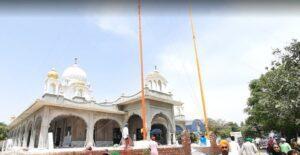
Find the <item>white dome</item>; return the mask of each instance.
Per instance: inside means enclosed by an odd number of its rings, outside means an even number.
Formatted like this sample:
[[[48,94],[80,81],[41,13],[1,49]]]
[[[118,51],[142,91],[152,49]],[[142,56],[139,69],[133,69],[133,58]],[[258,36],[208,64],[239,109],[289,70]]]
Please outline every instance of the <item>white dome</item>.
[[[71,80],[75,80],[85,82],[87,81],[87,76],[84,70],[79,67],[78,66],[77,64],[73,64],[73,65],[65,69],[62,75],[63,80],[64,79]]]
[[[146,81],[153,80],[161,80],[161,82],[166,83],[167,83],[167,80],[160,74],[158,70],[155,69],[154,71],[149,73],[146,77],[145,79]]]

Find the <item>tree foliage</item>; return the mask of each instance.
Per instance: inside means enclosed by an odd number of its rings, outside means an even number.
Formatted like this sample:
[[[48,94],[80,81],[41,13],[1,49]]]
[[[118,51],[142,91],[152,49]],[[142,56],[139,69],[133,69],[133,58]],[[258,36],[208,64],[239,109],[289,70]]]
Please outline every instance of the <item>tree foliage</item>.
[[[5,123],[1,122],[0,123],[0,140],[5,140],[7,136],[8,130],[7,125]]]
[[[266,131],[275,130],[280,132],[286,136],[295,136],[299,132],[300,126],[300,44],[297,40],[293,40],[291,44],[283,49],[285,50],[275,49],[273,52],[277,59],[277,60],[272,61],[270,68],[266,68],[267,70],[266,74],[261,75],[259,79],[255,79],[251,81],[249,85],[250,91],[250,97],[248,98],[247,107],[245,110],[249,116],[246,121],[246,125],[251,128],[255,127],[256,128],[258,127]]]
[[[214,132],[217,136],[221,136],[222,138],[226,138],[230,136],[230,132],[235,132],[240,131],[240,128],[236,123],[232,122],[227,122],[223,120],[219,119],[218,120],[214,120],[209,118],[208,120],[209,122],[209,126],[208,126],[210,131]]]

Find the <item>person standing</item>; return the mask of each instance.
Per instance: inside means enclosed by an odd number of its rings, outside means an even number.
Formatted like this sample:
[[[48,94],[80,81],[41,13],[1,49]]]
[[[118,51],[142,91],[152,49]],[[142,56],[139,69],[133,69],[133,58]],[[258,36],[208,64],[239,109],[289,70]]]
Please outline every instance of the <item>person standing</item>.
[[[155,136],[152,136],[150,141],[149,146],[151,151],[150,152],[151,155],[158,155],[158,148],[157,150],[158,145],[156,141],[154,140],[156,139]]]
[[[287,143],[285,138],[281,138],[280,141],[280,145],[279,145],[282,152],[286,153],[292,149],[290,145]]]
[[[252,139],[250,138],[246,138],[245,142],[246,141],[242,146],[241,149],[241,154],[244,155],[255,155],[258,151],[255,145],[256,144],[251,143]]]
[[[128,125],[127,122],[124,126],[123,130],[122,131],[122,137],[125,142],[125,148],[127,148],[129,144],[129,136]]]
[[[231,155],[239,155],[240,148],[239,144],[235,141],[235,137],[233,136],[229,137],[231,138],[231,140],[229,144],[230,148],[229,151]]]

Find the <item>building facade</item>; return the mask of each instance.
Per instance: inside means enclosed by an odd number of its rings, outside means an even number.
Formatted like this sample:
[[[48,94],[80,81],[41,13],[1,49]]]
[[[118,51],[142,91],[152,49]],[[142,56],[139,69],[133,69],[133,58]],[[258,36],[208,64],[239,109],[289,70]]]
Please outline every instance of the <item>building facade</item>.
[[[43,96],[37,100],[28,108],[12,121],[9,126],[9,136],[13,141],[13,146],[32,148],[49,148],[49,139],[53,140],[54,148],[83,147],[87,145],[100,146],[111,146],[120,142],[121,138],[121,129],[128,123],[130,137],[135,141],[142,140],[141,98],[141,92],[128,96],[123,95],[113,102],[105,102],[99,103],[94,100],[87,78],[85,71],[79,67],[75,60],[75,63],[66,69],[60,78],[58,72],[53,69],[48,72],[45,82],[45,87]],[[150,139],[150,134],[158,135],[160,144],[171,144],[175,142],[176,125],[185,129],[184,119],[181,114],[175,114],[176,109],[180,109],[184,103],[173,100],[172,95],[167,86],[167,81],[156,69],[145,77],[145,96],[147,112],[146,116],[147,128],[148,132],[147,139]],[[49,137],[48,133],[52,133],[53,136]]]

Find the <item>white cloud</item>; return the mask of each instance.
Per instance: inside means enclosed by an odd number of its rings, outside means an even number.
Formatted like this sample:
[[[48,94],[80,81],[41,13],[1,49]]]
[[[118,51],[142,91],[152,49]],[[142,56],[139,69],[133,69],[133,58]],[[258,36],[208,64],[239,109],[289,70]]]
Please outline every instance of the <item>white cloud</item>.
[[[135,3],[129,3],[113,1],[108,1],[110,2],[105,2],[101,5],[96,7],[97,12],[89,13],[88,13],[87,17],[94,21],[99,27],[101,30],[113,33],[117,35],[125,36],[127,37],[136,38],[138,33],[137,32],[138,29],[137,26],[138,19],[136,14],[137,12],[137,7]],[[96,6],[92,6],[90,7],[94,7]]]
[[[107,31],[120,35],[128,36],[132,38],[136,38],[137,36],[137,29],[135,25],[137,23],[131,22],[133,18],[128,17],[112,16],[102,16],[97,20],[97,24],[102,30]]]

